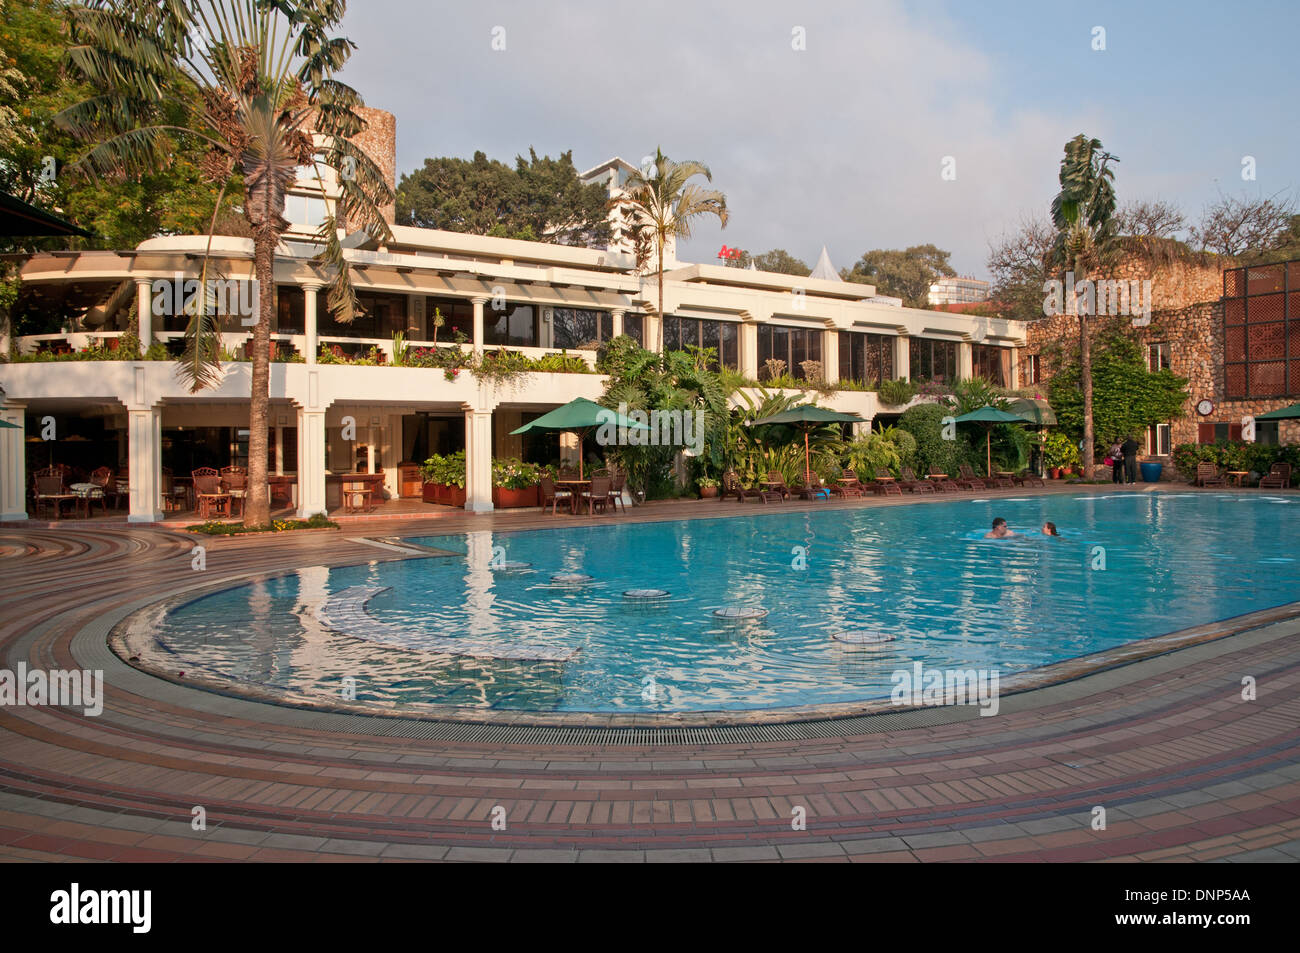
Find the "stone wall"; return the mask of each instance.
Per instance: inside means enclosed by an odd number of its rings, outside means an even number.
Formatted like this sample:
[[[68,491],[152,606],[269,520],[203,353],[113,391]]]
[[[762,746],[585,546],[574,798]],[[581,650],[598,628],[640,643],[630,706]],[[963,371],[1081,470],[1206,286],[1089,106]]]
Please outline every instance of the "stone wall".
[[[1223,272],[1236,264],[1228,260],[1155,260],[1141,254],[1129,256],[1109,274],[1089,274],[1091,279],[1151,280],[1151,323],[1136,330],[1144,348],[1153,343],[1164,342],[1170,344],[1170,369],[1177,375],[1189,379],[1189,397],[1182,417],[1171,421],[1172,445],[1197,442],[1199,423],[1240,423],[1244,416],[1258,414],[1295,403],[1293,398],[1245,401],[1224,401],[1223,351]],[[1019,353],[1021,380],[1026,380],[1027,358],[1039,354],[1042,387],[1059,368],[1059,358],[1079,344],[1079,321],[1075,315],[1062,315],[1039,320],[1027,326],[1027,346]],[[1283,420],[1278,437],[1283,443],[1300,442],[1300,422]],[[1129,323],[1130,317],[1106,317],[1093,318],[1093,335],[1109,321]],[[1214,402],[1215,410],[1204,418],[1196,413],[1196,404],[1206,397]]]
[[[393,114],[383,110],[369,107],[358,107],[354,110],[368,124],[364,130],[352,138],[353,142],[370,156],[382,171],[390,188],[396,189],[396,120]],[[394,223],[395,203],[389,203],[381,208],[383,217],[390,225]]]

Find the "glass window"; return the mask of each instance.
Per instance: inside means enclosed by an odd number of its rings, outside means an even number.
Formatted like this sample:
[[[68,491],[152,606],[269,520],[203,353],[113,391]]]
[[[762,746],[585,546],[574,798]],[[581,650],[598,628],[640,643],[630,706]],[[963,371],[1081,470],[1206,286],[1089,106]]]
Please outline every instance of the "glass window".
[[[557,348],[566,349],[597,349],[599,345],[612,337],[612,314],[608,312],[580,309],[557,308],[553,310],[552,333],[552,345]]]
[[[360,312],[350,324],[332,327],[330,336],[339,336],[378,339],[388,339],[395,333],[406,331],[406,295],[368,292],[357,292],[357,299]],[[324,294],[323,290],[318,296],[318,301]]]
[[[624,314],[623,321],[623,333],[631,337],[644,347],[644,335],[643,330],[644,326],[643,315],[629,312]]]
[[[484,307],[484,343],[489,345],[506,346],[537,346],[537,317],[535,307],[528,305],[507,303],[504,311],[494,311],[489,304]]]
[[[1154,372],[1170,369],[1170,345],[1166,342],[1149,344],[1149,371]]]
[[[467,299],[443,298],[428,296],[425,301],[425,314],[429,329],[429,340],[436,340],[439,344],[456,342],[458,331],[468,343],[473,337],[473,303]],[[443,318],[443,326],[435,329],[435,319],[438,314]]]
[[[972,344],[972,372],[974,376],[982,378],[998,387],[1006,387],[1006,376],[1005,359],[1009,359],[1009,352],[1004,348],[995,346]]]
[[[821,362],[821,330],[775,325],[760,325],[758,329],[759,375],[763,380],[786,373],[797,379],[803,379],[807,376],[802,364],[808,361]],[[768,361],[781,363],[769,365]]]
[[[909,340],[910,376],[913,381],[933,381],[943,383],[955,382],[957,365],[956,342],[913,337]]]
[[[895,339],[886,335],[841,331],[839,335],[839,375],[841,380],[850,380],[873,383],[893,378],[893,344]]]

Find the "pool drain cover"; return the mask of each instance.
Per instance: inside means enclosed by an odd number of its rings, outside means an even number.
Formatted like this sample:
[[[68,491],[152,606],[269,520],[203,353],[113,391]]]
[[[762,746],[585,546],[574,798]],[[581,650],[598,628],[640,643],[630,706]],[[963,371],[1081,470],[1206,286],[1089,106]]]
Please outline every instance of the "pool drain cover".
[[[668,598],[670,594],[668,591],[660,589],[634,589],[623,592],[624,597],[630,600],[642,601],[663,599]]]
[[[759,607],[728,607],[714,610],[713,614],[715,618],[730,622],[751,622],[761,620],[767,616],[769,610]]]
[[[846,648],[866,651],[879,650],[886,648],[896,639],[892,634],[867,630],[853,630],[831,634],[832,639]]]
[[[580,586],[585,585],[593,581],[593,577],[589,575],[578,573],[561,573],[551,575],[551,582],[557,585],[572,586]]]
[[[532,563],[521,561],[501,561],[503,562],[490,563],[488,567],[496,571],[513,572],[531,568]]]

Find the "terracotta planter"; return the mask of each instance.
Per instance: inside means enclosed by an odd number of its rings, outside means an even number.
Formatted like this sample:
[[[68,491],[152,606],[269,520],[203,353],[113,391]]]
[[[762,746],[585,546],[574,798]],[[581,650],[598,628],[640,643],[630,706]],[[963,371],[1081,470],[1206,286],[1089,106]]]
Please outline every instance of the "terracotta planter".
[[[422,498],[424,502],[441,504],[458,507],[463,507],[466,501],[466,492],[464,488],[448,485],[425,482],[422,486]]]
[[[1050,467],[1048,471],[1050,478],[1054,480],[1061,478],[1062,473],[1062,469],[1058,467]]]
[[[529,507],[539,506],[539,489],[536,485],[528,488],[514,490],[497,487],[493,488],[492,495],[494,507],[499,509]]]
[[[701,499],[708,499],[715,498],[718,494],[718,487],[714,486],[707,487],[699,487],[699,494]]]

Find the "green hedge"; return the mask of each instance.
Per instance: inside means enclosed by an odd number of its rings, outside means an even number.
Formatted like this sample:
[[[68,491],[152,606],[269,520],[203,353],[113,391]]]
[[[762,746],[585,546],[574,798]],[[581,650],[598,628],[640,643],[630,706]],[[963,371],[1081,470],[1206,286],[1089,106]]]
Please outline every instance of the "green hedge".
[[[1175,447],[1172,454],[1173,465],[1188,482],[1194,481],[1198,463],[1211,462],[1222,471],[1242,471],[1266,474],[1274,462],[1289,463],[1292,467],[1292,483],[1295,484],[1300,474],[1300,445],[1268,445],[1235,441],[1223,441],[1213,444],[1181,444]]]

